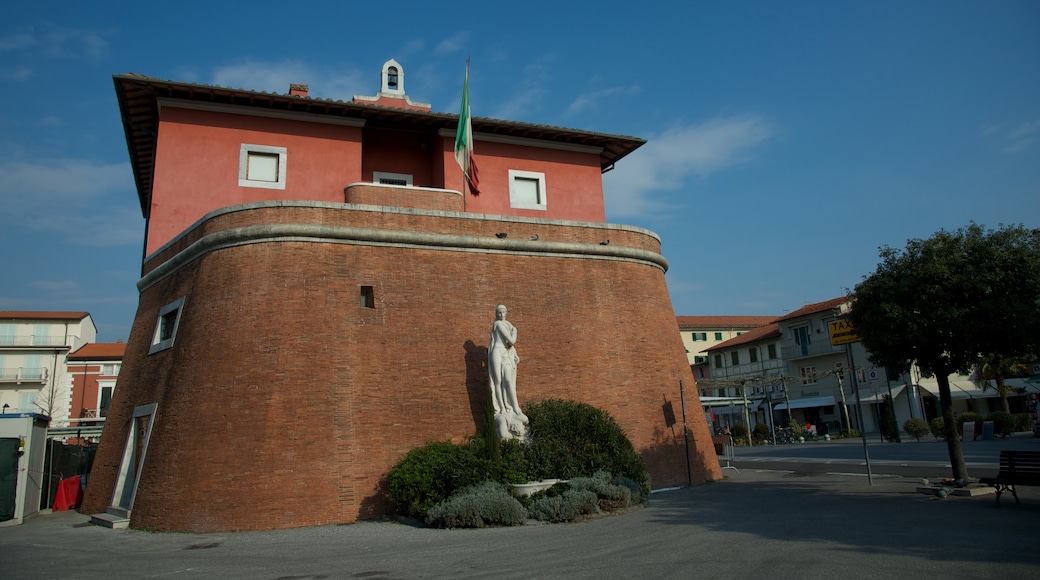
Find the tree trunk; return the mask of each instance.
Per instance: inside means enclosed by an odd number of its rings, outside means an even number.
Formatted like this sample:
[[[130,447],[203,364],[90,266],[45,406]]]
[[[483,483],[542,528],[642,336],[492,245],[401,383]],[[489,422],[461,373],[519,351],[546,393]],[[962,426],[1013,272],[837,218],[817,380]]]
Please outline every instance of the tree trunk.
[[[996,379],[996,385],[997,391],[1000,397],[1003,412],[1010,414],[1010,410],[1008,398],[1009,390],[1005,383],[1003,375],[998,375]]]
[[[953,478],[967,480],[968,474],[963,455],[961,443],[957,429],[957,424],[952,409],[952,400],[948,375],[942,372],[937,372],[936,377],[940,398],[940,402],[944,425],[944,430],[953,473]]]

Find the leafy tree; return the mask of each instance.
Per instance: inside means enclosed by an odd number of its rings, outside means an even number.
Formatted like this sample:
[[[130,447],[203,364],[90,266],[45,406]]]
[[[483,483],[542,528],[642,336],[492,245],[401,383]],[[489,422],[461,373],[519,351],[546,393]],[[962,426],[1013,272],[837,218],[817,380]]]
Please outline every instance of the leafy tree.
[[[945,435],[955,479],[968,479],[968,475],[953,415],[948,375],[967,371],[982,353],[1000,353],[1007,356],[1035,354],[1040,333],[1040,230],[1011,225],[990,231],[974,223],[956,231],[940,231],[927,240],[910,239],[903,250],[881,247],[878,269],[855,288],[855,301],[849,317],[875,364],[905,371],[915,362],[924,374],[937,377]]]
[[[1034,360],[1034,356],[1012,357],[999,354],[989,354],[979,358],[975,365],[973,376],[973,382],[982,389],[994,388],[1000,396],[1003,412],[1010,414],[1010,407],[1007,399],[1014,392],[1014,388],[1005,384],[1005,379],[1029,375],[1030,363]]]

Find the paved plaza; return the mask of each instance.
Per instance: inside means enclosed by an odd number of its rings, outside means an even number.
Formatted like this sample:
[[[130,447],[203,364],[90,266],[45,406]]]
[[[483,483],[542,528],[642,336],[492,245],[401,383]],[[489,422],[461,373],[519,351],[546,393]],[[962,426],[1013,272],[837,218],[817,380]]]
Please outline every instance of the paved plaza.
[[[111,530],[90,525],[86,515],[73,512],[43,514],[19,526],[0,528],[0,575],[6,578],[248,578],[252,579],[389,578],[894,578],[1040,578],[1040,488],[1020,488],[1021,505],[1007,494],[1000,509],[994,507],[993,495],[939,498],[918,493],[919,478],[875,473],[873,486],[862,475],[726,468],[726,479],[718,483],[655,493],[649,506],[624,514],[568,525],[531,525],[510,528],[441,530],[388,521],[278,531],[207,534],[154,533],[134,530]]]

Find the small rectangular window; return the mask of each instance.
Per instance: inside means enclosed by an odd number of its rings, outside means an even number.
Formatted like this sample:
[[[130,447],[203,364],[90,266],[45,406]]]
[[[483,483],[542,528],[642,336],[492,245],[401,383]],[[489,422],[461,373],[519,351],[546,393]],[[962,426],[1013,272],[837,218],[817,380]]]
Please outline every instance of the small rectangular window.
[[[753,363],[758,361],[758,349],[753,347],[749,349],[749,361]]]
[[[722,355],[715,355],[714,360],[715,358],[715,368],[722,368],[723,366],[723,359]]]
[[[287,148],[261,145],[242,144],[240,148],[239,186],[244,187],[275,189],[285,189],[286,178]]]
[[[737,366],[740,364],[739,359],[739,351],[732,351],[731,354],[731,362],[733,366]]]
[[[515,170],[509,170],[510,207],[518,209],[547,210],[545,180],[544,173]]]
[[[374,289],[372,286],[361,286],[360,291],[360,304],[362,308],[375,308]]]
[[[403,174],[375,171],[377,172],[373,172],[373,182],[384,185],[405,186],[413,186],[413,176],[408,174]]]
[[[715,332],[715,339],[716,341],[720,341],[723,340],[723,333],[721,332]]]
[[[179,326],[184,299],[183,297],[161,308],[149,353],[151,354],[171,348],[173,346]]]
[[[768,357],[771,361],[777,359],[777,350],[775,344],[769,344],[767,347]]]
[[[249,152],[247,159],[247,179],[254,181],[278,182],[279,178],[279,155],[269,153],[253,152]]]
[[[110,403],[113,391],[113,387],[101,387],[100,392],[98,414],[99,417],[106,417],[108,408]]]

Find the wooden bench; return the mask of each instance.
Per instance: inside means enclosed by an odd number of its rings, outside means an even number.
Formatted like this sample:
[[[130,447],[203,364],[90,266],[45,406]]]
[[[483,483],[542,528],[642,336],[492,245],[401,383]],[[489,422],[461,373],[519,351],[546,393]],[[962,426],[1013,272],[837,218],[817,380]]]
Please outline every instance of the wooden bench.
[[[1040,486],[1040,451],[1002,450],[1000,454],[1000,466],[998,474],[993,477],[980,478],[980,483],[987,484],[996,489],[996,506],[1000,507],[1000,496],[1005,491],[1010,490],[1017,503],[1020,503],[1015,489],[1015,485],[1034,486]]]

